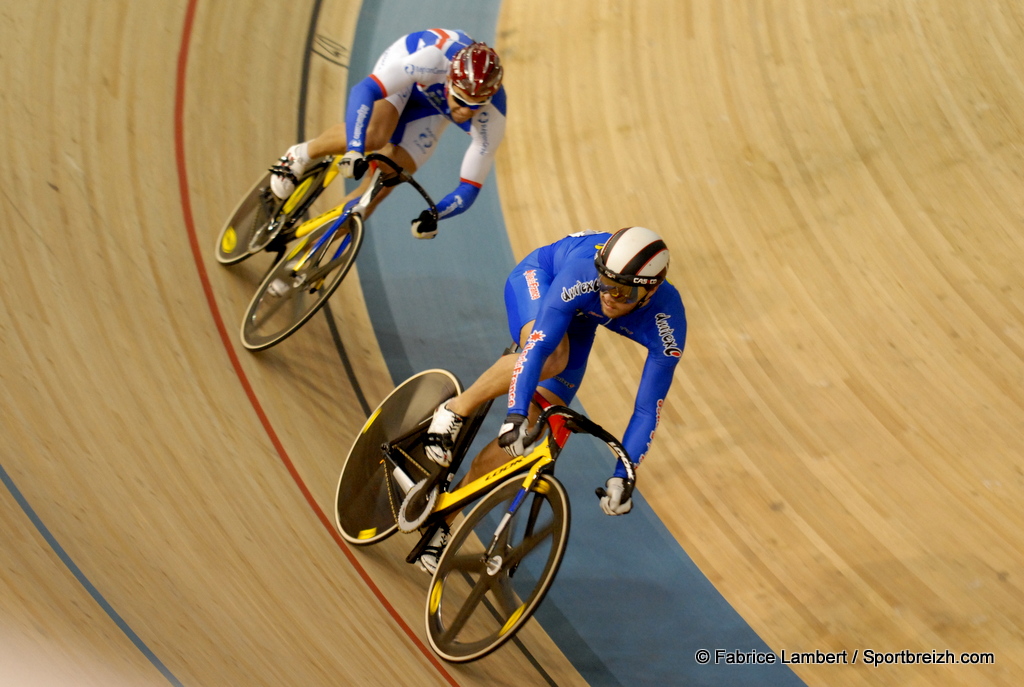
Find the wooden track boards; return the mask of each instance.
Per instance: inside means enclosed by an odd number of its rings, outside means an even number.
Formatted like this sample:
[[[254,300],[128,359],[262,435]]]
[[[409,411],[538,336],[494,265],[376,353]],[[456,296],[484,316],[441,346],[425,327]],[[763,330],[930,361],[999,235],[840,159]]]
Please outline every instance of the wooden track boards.
[[[442,667],[415,642],[421,639],[427,577],[401,561],[411,542],[398,539],[349,559],[332,535],[334,489],[346,448],[366,417],[322,317],[278,349],[253,357],[237,344],[237,325],[265,259],[226,269],[213,261],[213,241],[230,208],[253,179],[294,141],[302,59],[313,3],[199,3],[188,34],[185,1],[24,4],[4,11],[3,107],[6,238],[2,293],[3,467],[66,554],[128,629],[168,672],[164,676],[53,552],[8,490],[0,490],[6,564],[0,573],[5,644],[20,662],[6,662],[0,676],[80,684],[291,685],[362,684],[518,684],[512,676],[538,673],[516,648],[469,667]],[[332,301],[361,391],[372,406],[391,388],[361,305],[357,280],[349,279]],[[311,77],[307,127],[321,128],[342,110],[345,73],[341,65],[317,58]],[[359,4],[327,1],[319,33],[335,46],[350,45]],[[522,637],[558,684],[581,684],[578,676],[536,626]],[[184,80],[176,67],[184,34],[191,40]],[[185,95],[180,120],[175,120],[176,88]],[[362,568],[379,589],[383,603],[359,572]],[[198,265],[190,242],[189,220],[194,224]]]
[[[1014,685],[1022,682],[1022,446],[1024,442],[1024,317],[1020,178],[1024,107],[1022,12],[1018,3],[1005,2],[573,3],[505,2],[499,28],[510,93],[528,93],[515,101],[499,171],[505,215],[516,256],[574,230],[644,224],[664,233],[674,254],[670,276],[688,304],[689,339],[651,456],[640,472],[640,489],[706,575],[775,651],[840,650],[994,652],[995,666],[793,666],[813,685]],[[595,419],[617,432],[625,428],[642,359],[638,347],[611,335],[598,338],[581,401]]]
[[[691,337],[640,488],[695,562],[774,650],[993,651],[995,666],[794,666],[813,685],[1016,685],[1021,683],[1022,418],[1021,208],[1022,12],[1013,2],[736,3],[544,3],[507,0],[498,29],[513,111],[497,174],[515,255],[576,229],[646,224],[666,234],[674,253],[672,276],[688,303]],[[321,318],[268,355],[241,354],[235,330],[260,263],[227,270],[213,264],[211,240],[239,192],[294,139],[302,52],[311,4],[252,3],[244,10],[200,1],[192,35],[182,117],[188,187],[183,195],[176,167],[174,97],[186,2],[26,3],[3,12],[4,243],[0,317],[3,468],[72,561],[175,677],[185,684],[326,684],[342,676],[400,684],[444,684],[444,679],[372,593],[306,500],[256,412],[218,333],[186,230],[182,197],[190,199],[201,261],[242,372],[315,506],[328,514],[342,451],[363,413]],[[0,490],[6,564],[0,570],[0,601],[10,656],[53,667],[33,683],[164,684],[168,681],[74,578],[7,490]],[[618,432],[625,424],[641,359],[635,347],[603,335],[581,400],[599,422]],[[419,633],[424,578],[397,562],[404,550],[396,542],[355,554],[403,619]],[[358,383],[372,405],[390,388],[356,290],[334,296]],[[507,649],[486,662],[450,671],[460,684],[510,684],[523,659]],[[320,63],[306,128],[312,132],[338,113],[330,67]],[[358,7],[336,1],[329,34],[341,46],[351,39]],[[551,652],[540,661],[564,685],[579,678]]]

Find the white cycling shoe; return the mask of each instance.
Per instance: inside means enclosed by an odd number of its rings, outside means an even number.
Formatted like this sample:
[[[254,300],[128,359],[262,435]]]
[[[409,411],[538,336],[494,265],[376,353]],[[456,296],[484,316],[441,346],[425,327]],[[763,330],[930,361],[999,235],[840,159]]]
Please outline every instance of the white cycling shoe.
[[[452,458],[452,451],[456,439],[463,425],[465,418],[448,409],[446,402],[435,410],[433,417],[424,442],[424,449],[427,456],[436,463],[446,467],[450,465]]]
[[[294,190],[299,177],[303,174],[310,161],[307,155],[308,148],[306,143],[300,143],[290,147],[277,163],[270,168],[271,173],[271,189],[275,196],[282,200],[287,199]]]
[[[450,532],[449,528],[446,524],[442,524],[423,551],[418,560],[420,568],[425,572],[432,575],[436,572],[439,561],[450,538]]]

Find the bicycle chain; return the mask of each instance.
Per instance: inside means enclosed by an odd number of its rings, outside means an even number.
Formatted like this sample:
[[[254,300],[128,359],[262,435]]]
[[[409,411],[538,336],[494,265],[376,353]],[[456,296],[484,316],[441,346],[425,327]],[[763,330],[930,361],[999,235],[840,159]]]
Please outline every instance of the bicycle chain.
[[[424,467],[413,458],[411,454],[410,454],[400,447],[395,447],[408,462],[416,466],[424,475],[430,475],[430,470]]]
[[[387,492],[389,500],[389,504],[394,519],[396,523],[398,520],[398,510],[395,505],[393,496],[395,489],[392,482],[393,478],[391,471],[387,469],[387,458],[384,459],[385,469],[385,480]]]

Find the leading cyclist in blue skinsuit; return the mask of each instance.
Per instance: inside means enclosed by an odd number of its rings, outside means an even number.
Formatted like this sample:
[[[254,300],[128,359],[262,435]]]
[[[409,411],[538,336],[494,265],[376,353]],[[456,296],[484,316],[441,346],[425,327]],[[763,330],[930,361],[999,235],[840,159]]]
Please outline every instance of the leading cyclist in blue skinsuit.
[[[472,205],[491,169],[505,130],[506,96],[502,86],[503,70],[497,53],[485,43],[476,42],[462,30],[430,29],[402,36],[380,56],[371,74],[354,86],[348,95],[345,122],[334,126],[312,140],[292,146],[272,169],[271,189],[278,198],[285,199],[293,192],[297,180],[312,162],[324,156],[345,153],[340,162],[341,173],[348,178],[360,179],[368,168],[364,156],[367,152],[379,151],[413,174],[431,157],[443,132],[451,122],[468,134],[471,140],[461,163],[459,185],[437,204],[439,219],[460,215]],[[433,238],[438,230],[428,210],[412,222],[412,233],[415,238]],[[392,191],[388,186],[377,196],[366,216]],[[369,178],[360,188],[346,196],[346,202],[363,194]]]
[[[497,442],[507,453],[490,446],[475,459],[463,483],[470,482],[524,451],[523,438],[539,410],[530,402],[535,389],[553,404],[569,404],[582,381],[598,324],[643,345],[648,352],[630,421],[622,442],[634,463],[642,462],[649,450],[674,373],[682,354],[687,330],[685,310],[677,289],[665,280],[670,256],[663,239],[645,227],[629,227],[611,234],[588,231],[574,234],[531,252],[511,273],[506,283],[505,296],[510,333],[522,346],[519,355],[503,356],[465,391],[436,409],[427,437],[427,454],[442,466],[451,463],[451,449],[464,420],[478,405],[508,392],[508,413]],[[608,482],[600,506],[607,515],[622,515],[632,510],[631,498],[622,503],[624,468],[620,464]],[[448,540],[443,527],[425,550],[419,564],[430,573]]]

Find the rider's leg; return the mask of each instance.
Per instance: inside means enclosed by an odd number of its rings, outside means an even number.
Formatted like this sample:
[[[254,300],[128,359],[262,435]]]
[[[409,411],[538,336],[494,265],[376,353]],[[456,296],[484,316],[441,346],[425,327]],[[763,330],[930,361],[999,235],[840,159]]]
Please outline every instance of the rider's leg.
[[[378,107],[374,111],[369,128],[367,150],[377,151],[392,159],[407,173],[413,174],[423,167],[437,149],[439,140],[449,122],[420,96],[414,93],[401,112],[389,101],[379,101],[379,105],[390,105],[389,116],[375,121]],[[369,217],[380,203],[389,195],[393,187],[386,187],[378,194],[364,215],[364,219]],[[366,182],[346,198],[346,202],[363,194],[368,186]],[[385,174],[391,171],[384,165]]]
[[[467,473],[460,481],[459,486],[467,484],[508,462],[511,457],[498,444],[497,437],[485,446],[473,460]],[[549,390],[541,387],[536,390],[550,403],[557,405],[565,405],[564,401]],[[530,425],[535,423],[540,413],[540,409],[535,403],[531,403],[528,416]]]
[[[452,449],[466,417],[483,403],[507,393],[518,356],[506,355],[499,359],[461,394],[438,407],[435,411],[425,438],[425,450],[428,458],[446,467],[452,459]],[[551,276],[539,268],[537,252],[527,256],[514,268],[506,281],[505,290],[505,302],[510,334],[525,346],[539,312],[544,293],[551,283]],[[564,367],[568,359],[568,338],[564,338],[544,363],[542,377],[557,375]]]
[[[428,457],[439,464],[447,466],[452,458],[452,448],[466,417],[484,402],[508,393],[518,354],[509,354],[501,357],[464,392],[443,404],[435,411],[427,432],[425,451]],[[541,380],[555,376],[563,370],[569,357],[569,344],[567,334],[544,363],[541,374]],[[521,345],[525,345],[534,325],[532,321],[523,326],[521,333]]]
[[[347,138],[345,123],[339,123],[332,126],[318,136],[310,140],[291,146],[271,170],[274,174],[271,179],[271,187],[275,195],[283,199],[288,197],[294,189],[296,181],[304,172],[311,162],[325,156],[341,154],[347,150]],[[366,150],[375,150],[387,144],[398,123],[400,114],[396,106],[387,100],[380,100],[375,103],[366,132]]]
[[[411,174],[415,173],[418,168],[414,159],[401,147],[389,143],[376,150],[393,160],[405,171]],[[394,187],[385,187],[377,194],[368,208],[363,214],[363,219],[368,219],[383,200],[390,195]],[[356,198],[361,197],[369,187],[371,176],[369,172],[361,181],[358,187],[347,195],[344,200],[345,204]]]
[[[552,374],[546,369],[545,376],[537,390],[548,402],[557,405],[567,405],[574,397],[583,379],[596,334],[596,326],[584,324],[572,324],[561,345],[565,345],[566,359],[560,363],[561,368]],[[499,467],[510,460],[510,456],[499,447],[495,438],[473,461],[469,471],[462,483],[467,483]],[[536,405],[531,403],[528,413],[529,423],[534,424],[540,411]],[[524,327],[524,341],[530,332]]]
[[[347,148],[346,128],[343,122],[334,125],[316,137],[307,142],[307,151],[309,159],[315,159],[329,155],[334,155],[344,153]]]
[[[371,151],[380,149],[387,144],[398,123],[399,113],[396,107],[386,100],[379,100],[374,105],[365,136],[365,150]],[[315,138],[307,142],[309,159],[315,159],[329,155],[343,154],[347,149],[347,141],[346,124],[338,123],[325,131]]]
[[[483,403],[508,393],[515,365],[520,354],[509,354],[501,357],[468,388],[461,394],[450,400],[447,405],[450,410],[462,416],[467,416]],[[544,380],[556,375],[564,369],[569,356],[569,346],[568,335],[566,335],[549,357],[545,360],[540,379]],[[520,335],[520,345],[524,347],[533,328],[534,321],[529,321],[522,329]]]

